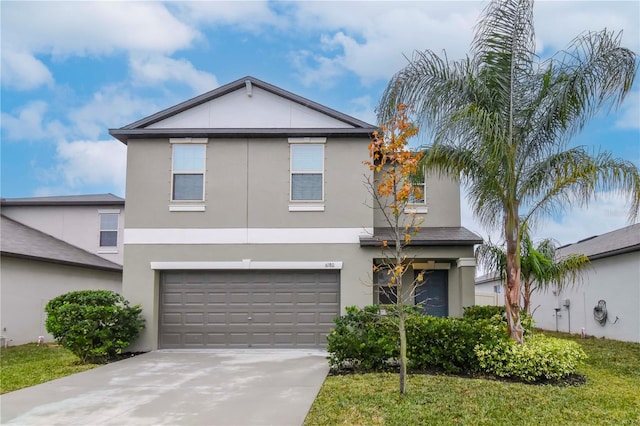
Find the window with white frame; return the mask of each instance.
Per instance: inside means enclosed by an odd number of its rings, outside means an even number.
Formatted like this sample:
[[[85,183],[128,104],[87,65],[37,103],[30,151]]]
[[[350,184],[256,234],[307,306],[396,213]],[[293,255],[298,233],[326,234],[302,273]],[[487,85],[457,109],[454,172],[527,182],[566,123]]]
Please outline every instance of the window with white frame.
[[[417,205],[422,205],[426,204],[426,179],[424,170],[421,170],[410,178],[413,189],[414,189],[410,195],[408,202],[408,204]]]
[[[323,201],[324,167],[324,144],[290,144],[291,174],[291,180],[290,197],[291,201],[298,201],[302,202],[313,201]]]
[[[173,144],[172,174],[172,200],[177,201],[200,201],[204,200],[204,182],[205,160],[205,144]]]
[[[99,247],[116,247],[118,239],[118,220],[119,214],[115,213],[100,213],[100,224]]]

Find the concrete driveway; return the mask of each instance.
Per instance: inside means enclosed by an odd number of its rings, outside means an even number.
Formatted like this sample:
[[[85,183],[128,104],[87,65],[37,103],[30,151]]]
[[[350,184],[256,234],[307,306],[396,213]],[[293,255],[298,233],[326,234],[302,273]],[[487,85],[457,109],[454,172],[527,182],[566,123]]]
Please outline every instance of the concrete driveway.
[[[0,396],[1,424],[38,425],[253,425],[301,425],[328,372],[326,353],[319,351],[289,350],[231,350],[191,351],[156,351],[49,382]]]

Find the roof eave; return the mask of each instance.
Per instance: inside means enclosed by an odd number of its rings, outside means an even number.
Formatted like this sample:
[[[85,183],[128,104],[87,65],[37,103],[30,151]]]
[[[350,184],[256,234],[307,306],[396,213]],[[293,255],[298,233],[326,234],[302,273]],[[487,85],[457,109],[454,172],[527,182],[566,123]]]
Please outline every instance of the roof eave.
[[[211,137],[242,138],[253,137],[257,138],[272,137],[301,137],[318,135],[338,137],[369,137],[377,129],[373,127],[366,128],[238,128],[222,128],[218,129],[204,128],[174,129],[110,129],[108,133],[125,144],[131,139],[163,138],[180,137]]]
[[[478,244],[482,244],[483,240],[417,240],[413,239],[407,246],[408,247],[442,246],[472,246]],[[383,239],[375,239],[367,237],[368,238],[360,238],[360,247],[379,247],[383,246]],[[388,245],[392,247],[395,245],[392,241],[386,240]]]
[[[43,201],[38,202],[34,201],[25,200],[21,201],[0,200],[0,205],[9,207],[14,206],[124,206],[126,201],[119,201],[115,200],[111,201]]]
[[[3,250],[0,253],[3,256],[22,259],[62,265],[69,266],[79,267],[97,270],[112,272],[122,272],[122,266],[116,264],[115,263],[113,267],[109,266],[105,266],[89,264],[85,263],[68,261],[60,259],[55,259],[37,256],[34,256],[21,253],[8,252]]]

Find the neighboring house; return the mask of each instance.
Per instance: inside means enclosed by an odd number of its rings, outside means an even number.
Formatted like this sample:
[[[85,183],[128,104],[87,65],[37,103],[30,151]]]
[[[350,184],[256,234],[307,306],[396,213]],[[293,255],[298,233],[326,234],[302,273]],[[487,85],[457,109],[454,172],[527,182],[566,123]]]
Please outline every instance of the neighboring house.
[[[544,292],[533,292],[531,304],[536,327],[548,330],[556,330],[578,334],[584,329],[586,335],[640,343],[640,224],[636,224],[601,235],[588,238],[559,248],[556,254],[560,257],[572,254],[583,254],[589,256],[590,264],[585,268],[583,278],[574,284],[567,284],[561,292],[553,286]],[[480,304],[492,304],[482,296],[495,290],[503,293],[503,284],[497,275],[491,274],[476,278],[476,301]],[[500,305],[504,305],[504,294],[500,293],[498,301]]]
[[[88,289],[105,289],[121,292],[122,266],[5,216],[0,215],[0,264],[1,298],[0,333],[4,343],[15,345],[37,341],[40,335],[47,340],[53,340],[45,331],[45,305],[51,298],[70,291]],[[76,226],[72,223],[65,226]]]
[[[504,285],[497,273],[489,273],[476,278],[475,281],[475,297],[476,305],[481,305],[504,306]]]
[[[23,224],[41,231],[47,234],[118,264],[122,265],[123,255],[122,232],[124,228],[124,214],[125,200],[112,194],[62,196],[0,199],[0,205],[3,215]]]
[[[545,293],[533,293],[531,305],[534,310],[534,318],[538,327],[549,330],[556,330],[573,333],[581,333],[583,328],[587,335],[625,341],[640,342],[640,224],[636,224],[607,233],[593,237],[559,248],[558,255],[579,254],[586,254],[591,262],[587,268],[581,283],[566,286],[562,291],[551,289]]]
[[[127,219],[124,236],[123,294],[130,302],[142,304],[147,327],[136,344],[137,349],[231,347],[322,347],[335,317],[351,305],[364,306],[378,301],[379,293],[372,283],[372,267],[379,259],[386,226],[371,208],[373,199],[363,182],[371,172],[362,162],[368,159],[368,147],[374,126],[248,76],[121,128],[109,130],[112,135],[127,145]],[[446,178],[431,177],[426,180],[426,202],[419,199],[413,209],[425,218],[420,231],[412,240],[410,255],[416,258],[415,269],[430,270],[429,284],[417,292],[416,302],[427,304],[427,311],[439,315],[461,316],[463,307],[474,304],[474,271],[473,245],[481,242],[481,238],[460,226],[460,196],[458,184]]]

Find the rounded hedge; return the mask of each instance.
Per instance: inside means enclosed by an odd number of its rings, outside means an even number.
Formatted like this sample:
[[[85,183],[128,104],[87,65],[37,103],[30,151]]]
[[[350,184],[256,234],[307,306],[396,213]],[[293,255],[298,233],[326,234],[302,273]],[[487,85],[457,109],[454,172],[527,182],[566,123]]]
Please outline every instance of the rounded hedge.
[[[103,362],[116,356],[136,338],[144,328],[144,320],[140,315],[142,310],[139,304],[131,307],[124,297],[114,292],[107,290],[84,290],[70,292],[56,297],[50,300],[45,307],[47,317],[45,325],[48,332],[53,335],[56,341],[79,357],[82,362]]]

